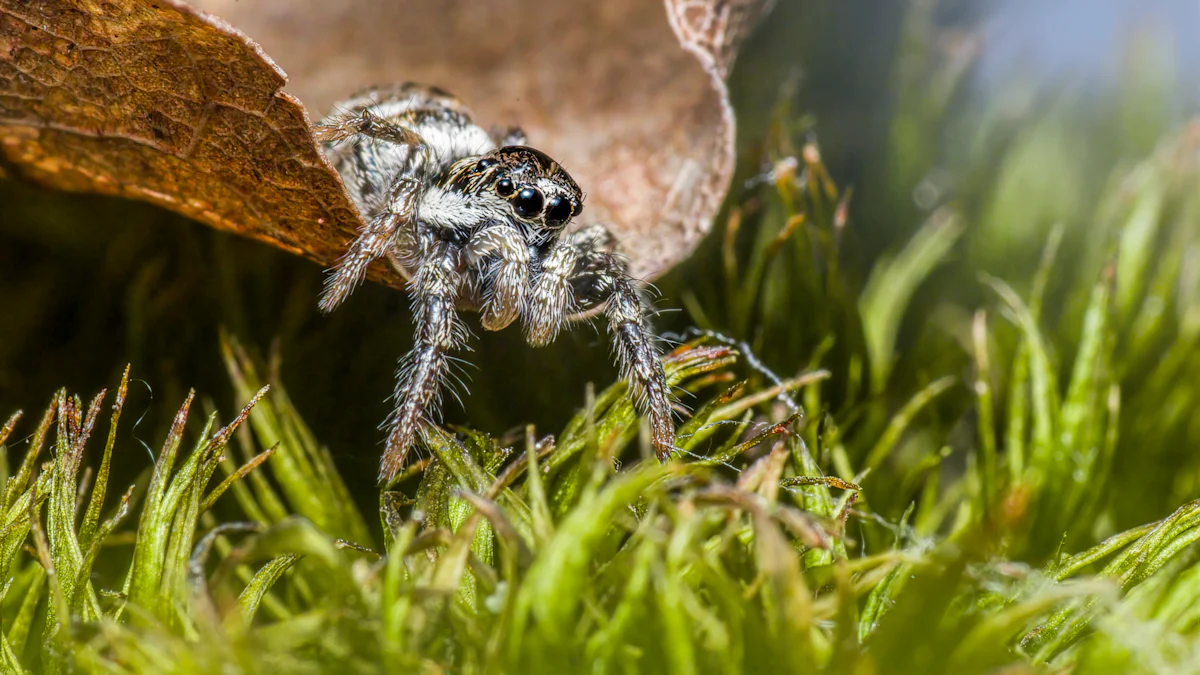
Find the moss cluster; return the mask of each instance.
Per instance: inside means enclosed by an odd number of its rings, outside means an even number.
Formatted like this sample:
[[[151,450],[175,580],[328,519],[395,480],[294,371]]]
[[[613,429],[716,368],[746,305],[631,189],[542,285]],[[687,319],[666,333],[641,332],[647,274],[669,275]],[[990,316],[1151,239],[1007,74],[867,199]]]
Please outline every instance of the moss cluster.
[[[533,356],[518,336],[484,338],[465,411],[425,436],[426,451],[386,488],[371,484],[391,367],[379,366],[404,350],[403,297],[368,288],[342,315],[318,324],[313,311],[320,273],[284,258],[172,223],[147,236],[113,222],[132,212],[147,221],[167,217],[105,201],[92,220],[111,238],[99,282],[55,293],[56,273],[16,259],[46,245],[65,266],[94,247],[61,196],[2,185],[17,223],[36,223],[0,252],[14,283],[0,285],[0,404],[35,400],[21,358],[107,375],[116,391],[89,402],[62,390],[41,417],[15,415],[0,430],[0,668],[7,672],[1193,672],[1200,651],[1200,133],[1172,109],[1152,39],[1132,42],[1123,87],[1107,98],[1016,79],[987,96],[971,91],[975,52],[952,2],[912,2],[894,17],[894,70],[867,83],[892,87],[868,167],[848,161],[843,119],[812,97],[832,68],[813,58],[812,78],[745,132],[743,174],[718,229],[694,259],[659,283],[685,311],[660,317],[677,347],[665,359],[681,407],[678,457],[664,466],[653,459],[624,387],[590,336]],[[740,74],[759,73],[799,20],[840,21],[782,2],[758,53],[748,53]],[[267,366],[244,343],[284,345]],[[134,362],[133,375],[100,359],[118,352]],[[246,407],[232,418],[213,413],[224,400]],[[186,393],[180,376],[196,379],[200,397]]]

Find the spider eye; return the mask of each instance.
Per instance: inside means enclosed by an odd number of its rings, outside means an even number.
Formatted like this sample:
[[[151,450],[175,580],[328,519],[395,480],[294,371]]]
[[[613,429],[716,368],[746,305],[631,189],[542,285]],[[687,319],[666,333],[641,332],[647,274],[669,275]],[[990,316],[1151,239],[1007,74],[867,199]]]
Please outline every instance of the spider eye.
[[[554,197],[548,202],[546,212],[546,224],[552,227],[557,227],[566,223],[573,216],[573,206],[570,199],[559,197]]]
[[[507,197],[513,194],[515,190],[515,187],[510,179],[505,178],[497,182],[496,187],[497,193],[502,197]]]
[[[525,218],[531,218],[540,214],[544,205],[544,199],[541,193],[534,189],[526,187],[521,190],[512,201],[514,207],[518,215]]]
[[[486,158],[478,161],[476,168],[481,171],[485,170],[493,166],[497,163],[495,159]]]

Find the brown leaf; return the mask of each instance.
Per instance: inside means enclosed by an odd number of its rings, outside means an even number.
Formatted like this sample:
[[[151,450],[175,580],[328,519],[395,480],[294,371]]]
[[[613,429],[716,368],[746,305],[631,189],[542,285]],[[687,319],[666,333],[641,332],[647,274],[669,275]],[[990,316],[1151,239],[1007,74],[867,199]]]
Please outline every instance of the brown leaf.
[[[325,115],[334,102],[366,86],[411,81],[438,85],[462,97],[483,126],[522,126],[533,144],[560,160],[588,192],[588,217],[610,222],[638,276],[654,277],[687,255],[707,230],[725,194],[733,166],[733,118],[724,81],[741,41],[772,0],[608,0],[591,3],[532,0],[265,1],[199,0],[197,10],[178,0],[0,0],[0,174],[20,175],[59,189],[120,195],[150,201],[215,227],[259,239],[327,265],[337,257],[361,224],[339,180],[314,144],[310,120]],[[288,79],[259,46],[230,24],[255,37],[291,75]],[[399,287],[401,279],[381,266],[374,278]]]

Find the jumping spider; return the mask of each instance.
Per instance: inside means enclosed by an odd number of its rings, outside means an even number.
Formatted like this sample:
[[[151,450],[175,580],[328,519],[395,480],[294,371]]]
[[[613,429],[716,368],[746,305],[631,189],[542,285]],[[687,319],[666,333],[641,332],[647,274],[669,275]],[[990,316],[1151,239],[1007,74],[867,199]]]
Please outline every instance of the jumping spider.
[[[389,434],[379,473],[382,481],[393,479],[424,424],[434,423],[453,352],[465,342],[468,332],[457,313],[457,308],[479,310],[484,329],[498,331],[521,317],[529,344],[542,347],[554,340],[564,324],[586,318],[603,306],[619,365],[651,427],[653,448],[661,461],[674,450],[671,399],[655,340],[647,324],[648,306],[637,283],[628,276],[624,261],[612,253],[613,238],[601,224],[567,233],[566,226],[583,209],[583,193],[568,173],[548,155],[525,145],[524,134],[516,128],[494,136],[475,124],[462,102],[438,88],[407,84],[392,88],[368,90],[342,104],[320,124],[318,135],[366,223],[343,257],[333,267],[318,306],[330,313],[357,287],[372,260],[385,256],[409,280],[416,325],[414,349],[400,360]]]

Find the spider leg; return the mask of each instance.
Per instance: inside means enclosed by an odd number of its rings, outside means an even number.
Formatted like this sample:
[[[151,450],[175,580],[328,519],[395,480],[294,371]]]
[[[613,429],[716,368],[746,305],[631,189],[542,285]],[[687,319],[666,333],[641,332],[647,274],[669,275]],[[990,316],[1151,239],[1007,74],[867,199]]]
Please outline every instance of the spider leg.
[[[456,313],[455,303],[461,282],[458,264],[460,249],[428,232],[423,232],[417,245],[422,247],[421,264],[409,283],[413,299],[416,330],[414,347],[399,363],[395,393],[396,407],[390,421],[390,431],[380,468],[380,480],[386,482],[397,474],[409,449],[416,439],[421,427],[428,421],[440,403],[440,391],[451,364],[450,352],[465,341],[465,329]]]
[[[622,377],[628,382],[638,407],[650,420],[652,446],[659,461],[666,461],[674,451],[674,427],[671,415],[671,396],[657,346],[647,318],[650,313],[650,307],[637,282],[628,275],[625,260],[605,249],[611,245],[611,236],[602,226],[594,226],[569,235],[561,248],[572,251],[573,267],[570,275],[566,280],[577,313],[583,313],[602,305]]]
[[[603,304],[603,299],[581,306],[580,302],[587,302],[588,289],[576,289],[577,285],[587,285],[590,276],[583,272],[586,268],[600,263],[599,255],[616,246],[611,234],[603,225],[597,223],[568,234],[544,257],[537,263],[525,317],[527,340],[534,346],[544,346],[554,340],[565,323],[583,318],[579,315]]]
[[[359,137],[365,137],[401,145],[424,146],[424,141],[419,134],[412,130],[391,122],[367,109],[362,109],[351,113],[330,116],[316,126],[314,135],[318,142],[333,144]]]
[[[374,187],[361,195],[360,207],[367,222],[359,231],[347,252],[332,267],[319,303],[320,310],[325,313],[331,312],[345,300],[362,281],[370,264],[396,246],[398,236],[410,221],[421,189],[421,182],[418,178],[429,162],[424,140],[416,133],[366,110],[360,110],[349,114],[330,116],[317,127],[316,136],[339,163],[343,161],[355,166],[355,171],[338,167],[344,178],[349,174],[356,176],[347,186],[353,190],[355,182],[365,179],[359,173],[368,169],[356,165],[354,159],[363,164],[369,156],[372,165],[377,157],[376,148],[380,146],[403,146],[408,149],[406,173],[395,179],[384,194],[377,196]],[[370,182],[363,182],[357,186],[361,192]]]
[[[369,221],[358,233],[347,252],[336,262],[329,272],[319,304],[320,312],[327,313],[333,311],[354,291],[364,278],[368,267],[374,260],[386,254],[396,246],[398,235],[409,219],[415,205],[420,183],[414,179],[402,178],[394,185],[388,209]]]
[[[549,253],[535,263],[535,270],[525,310],[526,340],[535,347],[544,346],[554,341],[570,314],[576,311],[571,281],[571,277],[581,261],[582,248],[576,247],[569,237],[552,248]]]
[[[530,254],[528,244],[517,229],[505,224],[497,224],[485,228],[473,236],[464,250],[468,263],[471,267],[483,270],[484,304],[480,310],[482,326],[487,330],[498,331],[511,324],[525,306],[529,273]]]

